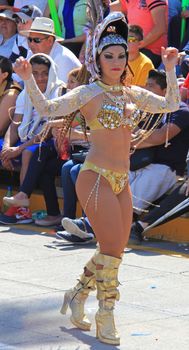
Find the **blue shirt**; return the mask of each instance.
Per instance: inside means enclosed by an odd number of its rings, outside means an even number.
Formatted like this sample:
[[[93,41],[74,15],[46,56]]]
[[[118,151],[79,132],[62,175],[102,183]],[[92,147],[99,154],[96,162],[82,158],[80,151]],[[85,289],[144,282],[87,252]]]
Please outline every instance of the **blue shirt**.
[[[181,0],[168,0],[168,10],[169,22],[170,20],[173,16],[179,15],[181,12]]]
[[[170,144],[166,149],[164,143],[163,145],[159,145],[156,149],[155,161],[153,163],[165,164],[171,168],[171,169],[176,171],[177,175],[183,175],[185,170],[186,164],[186,157],[188,152],[189,146],[189,107],[185,103],[181,102],[179,110],[178,110],[167,115],[166,120],[162,124],[169,122],[176,125],[180,128],[180,132],[174,137],[170,140]]]
[[[3,39],[1,35],[0,42],[0,55],[5,57],[9,58],[12,52],[12,49],[16,38],[16,34],[14,35],[10,38],[8,39],[3,43]]]

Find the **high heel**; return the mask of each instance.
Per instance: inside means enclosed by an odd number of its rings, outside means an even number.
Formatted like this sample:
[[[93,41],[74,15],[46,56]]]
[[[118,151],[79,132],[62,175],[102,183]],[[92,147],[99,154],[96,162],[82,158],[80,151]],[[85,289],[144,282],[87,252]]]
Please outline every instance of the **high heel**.
[[[94,289],[93,286],[95,281],[94,280],[94,276],[89,282],[87,287],[82,284],[81,281],[72,289],[71,289],[65,293],[64,298],[63,304],[61,310],[60,309],[61,314],[65,315],[69,307],[72,313],[71,317],[70,318],[71,322],[77,327],[84,330],[85,331],[89,331],[91,327],[91,323],[88,319],[84,312],[84,305],[87,298],[90,292],[90,290]]]
[[[70,311],[71,309],[72,314],[70,318],[71,321],[76,327],[86,331],[90,330],[91,326],[91,324],[87,317],[84,313],[84,303],[89,294],[85,293],[87,294],[82,293],[82,295],[78,293],[75,287],[73,290],[69,290],[69,291],[65,293],[62,307],[60,311],[62,314],[66,314],[69,305]]]
[[[102,265],[102,269],[96,270],[97,297],[99,301],[99,309],[95,315],[96,325],[96,336],[101,342],[113,345],[120,345],[120,338],[117,331],[115,326],[113,310],[114,310],[115,301],[119,299],[119,292],[117,288],[119,284],[117,277],[118,273],[118,268],[121,262],[121,259],[100,254],[96,257],[95,261],[97,265]]]
[[[67,291],[64,295],[63,305],[62,306],[60,311],[62,314],[66,314],[66,313],[68,309],[69,303],[69,298],[68,293]]]
[[[62,314],[66,314],[69,305],[72,314],[70,318],[71,322],[77,327],[81,329],[86,331],[90,330],[91,326],[91,322],[88,319],[84,312],[84,308],[85,302],[90,292],[91,291],[96,289],[96,283],[95,276],[96,266],[93,260],[95,258],[96,254],[95,252],[95,254],[86,265],[84,269],[84,272],[80,277],[79,281],[76,286],[65,293],[62,307],[60,311]],[[88,276],[86,276],[86,271],[91,272],[92,275]]]

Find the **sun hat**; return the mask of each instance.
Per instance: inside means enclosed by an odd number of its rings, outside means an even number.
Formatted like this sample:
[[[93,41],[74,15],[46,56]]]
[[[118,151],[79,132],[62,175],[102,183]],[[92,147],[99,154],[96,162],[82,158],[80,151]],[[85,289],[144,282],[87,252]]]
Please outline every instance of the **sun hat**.
[[[15,18],[14,20],[13,15],[14,13],[10,10],[5,10],[1,12],[0,13],[0,17],[3,18],[11,20],[14,22],[15,22]]]
[[[63,41],[64,39],[60,37],[57,37],[55,33],[54,23],[52,19],[45,17],[36,17],[33,22],[30,28],[31,29],[21,31],[21,34],[28,36],[31,33],[36,33],[45,34],[51,36],[53,36],[57,39],[55,40]]]
[[[25,5],[27,6],[23,6],[17,13],[13,14],[13,18],[19,17],[20,18],[24,20],[26,20],[33,19],[37,17],[41,17],[42,16],[42,12],[41,11],[37,6],[33,5]]]

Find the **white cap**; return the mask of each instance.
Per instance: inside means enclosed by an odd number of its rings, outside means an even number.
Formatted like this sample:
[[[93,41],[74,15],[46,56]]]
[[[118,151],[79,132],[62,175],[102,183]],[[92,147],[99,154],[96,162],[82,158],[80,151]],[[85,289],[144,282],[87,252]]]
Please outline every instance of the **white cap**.
[[[14,13],[10,10],[5,10],[2,12],[0,12],[0,17],[3,18],[11,20],[14,22],[15,22],[15,18],[13,18]]]

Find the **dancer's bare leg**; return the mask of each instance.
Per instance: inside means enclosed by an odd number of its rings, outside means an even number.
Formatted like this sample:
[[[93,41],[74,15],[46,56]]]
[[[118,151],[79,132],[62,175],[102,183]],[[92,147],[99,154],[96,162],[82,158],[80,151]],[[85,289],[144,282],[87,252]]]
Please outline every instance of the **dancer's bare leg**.
[[[107,180],[101,177],[98,195],[97,208],[95,212],[95,192],[92,196],[86,208],[86,212],[94,231],[100,246],[100,250],[102,254],[113,256],[119,258],[127,243],[129,235],[132,218],[132,204],[130,190],[128,184],[125,188],[118,196],[114,194]],[[98,174],[92,171],[85,171],[80,173],[77,183],[77,187],[76,187],[79,199],[83,208],[84,208],[89,195],[97,179]]]
[[[97,288],[97,298],[99,301],[99,308],[95,316],[97,337],[101,341],[105,343],[116,345],[120,345],[120,339],[115,326],[113,311],[116,300],[119,300],[119,292],[118,288],[119,284],[118,279],[118,274],[122,253],[127,243],[129,235],[132,216],[132,204],[129,186],[126,186],[122,192],[118,195],[115,195],[108,181],[101,175],[97,201],[97,210],[95,210],[95,199],[96,193],[93,193],[89,201],[85,211],[93,228],[100,246],[100,253],[95,257],[96,269],[95,277]],[[90,193],[99,175],[92,171],[84,171],[79,174],[76,187],[79,199],[83,208],[84,208]]]
[[[132,196],[132,195],[129,183],[125,188],[118,196],[119,201],[122,213],[123,224],[126,237],[126,243],[125,247],[126,247],[129,239],[131,226],[132,224],[133,213]]]

